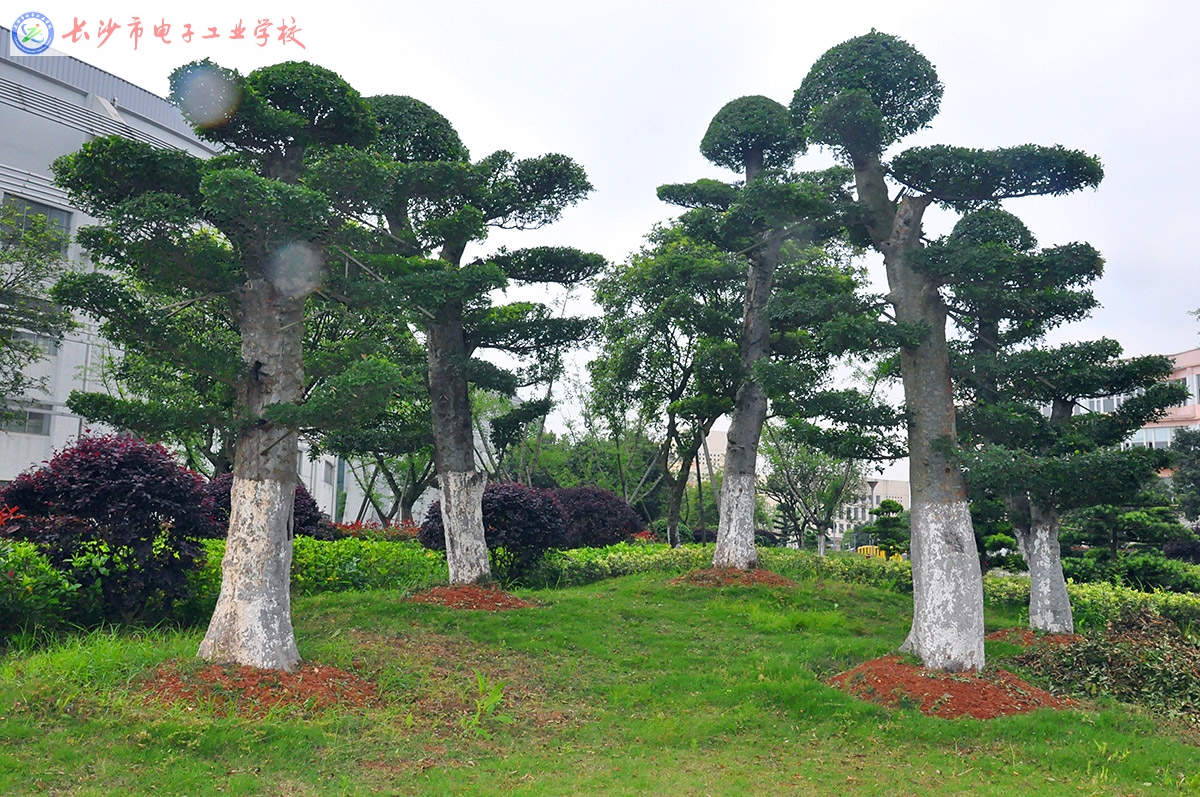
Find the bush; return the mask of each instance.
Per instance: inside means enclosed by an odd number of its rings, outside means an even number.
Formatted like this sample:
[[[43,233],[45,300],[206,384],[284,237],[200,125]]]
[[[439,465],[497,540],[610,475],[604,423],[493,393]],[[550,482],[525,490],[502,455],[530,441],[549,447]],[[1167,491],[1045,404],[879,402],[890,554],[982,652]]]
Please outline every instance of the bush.
[[[386,541],[416,541],[420,527],[411,520],[402,520],[397,523],[384,526],[376,522],[368,521],[357,521],[345,523],[335,523],[334,527],[337,539],[349,538]]]
[[[297,481],[294,499],[293,531],[295,535],[312,537],[329,541],[340,537],[332,523],[321,511],[318,505],[302,483]],[[211,536],[224,538],[227,534],[231,509],[231,492],[233,476],[230,472],[214,477],[205,487],[204,509],[211,519],[214,531]]]
[[[1064,574],[1074,581],[1084,583],[1108,582],[1127,585],[1145,591],[1162,590],[1200,593],[1200,567],[1155,553],[1119,554],[1115,560],[1110,559],[1104,551],[1082,557],[1068,557],[1063,559]]]
[[[1192,540],[1174,540],[1164,544],[1163,548],[1163,552],[1166,557],[1173,559],[1181,560],[1193,564],[1200,564],[1200,541]]]
[[[636,533],[644,529],[645,525],[630,505],[616,494],[596,487],[581,486],[557,489],[554,494],[563,510],[566,519],[568,532],[568,548],[599,548],[627,541]]]
[[[79,585],[68,581],[37,548],[33,543],[0,539],[0,639],[20,631],[36,627],[52,629],[61,623],[69,610]]]
[[[420,589],[446,582],[448,577],[444,556],[424,548],[415,541],[395,542],[347,538],[331,542],[302,537],[294,540],[291,586],[293,596],[354,590],[389,589],[407,591]],[[221,583],[221,563],[225,548],[225,540],[211,539],[203,542],[207,555],[206,565],[189,575],[192,596],[185,610],[187,620],[201,622],[210,616],[215,606]]]
[[[11,518],[0,532],[3,536],[36,543],[52,564],[69,581],[83,585],[71,619],[80,624],[169,618],[175,605],[187,597],[187,574],[202,560],[203,550],[194,538],[210,533],[207,518],[201,510],[203,477],[179,466],[164,448],[125,436],[85,437],[59,452],[43,468],[21,474],[0,493],[0,501],[25,514],[23,518]]]
[[[483,495],[482,510],[486,544],[491,554],[494,575],[502,581],[511,582],[522,577],[547,550],[565,548],[568,542],[567,522],[562,509],[551,491],[528,488],[518,484],[487,484]],[[430,506],[419,532],[419,542],[430,550],[445,550],[444,528],[438,500]]]
[[[1149,607],[1126,607],[1106,625],[1102,632],[1071,645],[1038,645],[1015,658],[1014,662],[1029,669],[1050,682],[1051,687],[1087,697],[1104,694],[1123,701],[1142,705],[1167,716],[1184,718],[1200,726],[1200,648],[1186,639],[1175,626]]]

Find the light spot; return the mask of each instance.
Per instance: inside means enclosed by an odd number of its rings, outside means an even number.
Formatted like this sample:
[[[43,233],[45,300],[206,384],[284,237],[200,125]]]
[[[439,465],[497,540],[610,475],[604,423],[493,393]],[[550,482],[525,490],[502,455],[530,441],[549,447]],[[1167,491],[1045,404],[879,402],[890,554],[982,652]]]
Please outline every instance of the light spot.
[[[239,89],[219,71],[210,67],[199,66],[189,69],[182,77],[176,88],[176,99],[186,117],[195,125],[201,127],[212,127],[227,121],[236,109],[240,99]]]
[[[267,278],[279,292],[289,297],[296,298],[308,295],[320,285],[324,263],[320,253],[315,247],[303,242],[289,243],[278,250],[269,258],[265,269]]]

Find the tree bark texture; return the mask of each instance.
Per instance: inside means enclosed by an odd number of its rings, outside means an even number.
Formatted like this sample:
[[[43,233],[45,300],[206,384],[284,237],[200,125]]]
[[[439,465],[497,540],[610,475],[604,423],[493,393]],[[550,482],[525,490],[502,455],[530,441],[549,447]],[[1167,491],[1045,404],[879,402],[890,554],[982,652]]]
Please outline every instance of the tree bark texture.
[[[755,568],[758,562],[754,531],[757,453],[768,406],[767,395],[755,376],[755,365],[770,356],[770,331],[767,311],[781,248],[781,238],[774,234],[750,257],[745,298],[741,345],[741,359],[745,375],[736,396],[727,437],[724,473],[719,504],[719,523],[713,563],[714,567],[732,567],[745,570]]]
[[[448,564],[451,585],[486,582],[491,579],[482,515],[482,497],[487,477],[475,468],[474,444],[466,369],[469,357],[463,327],[461,303],[447,302],[440,307],[427,329],[427,341],[434,452],[438,475]]]
[[[898,322],[923,326],[925,334],[916,348],[901,350],[901,365],[908,422],[912,529],[911,552],[914,586],[914,614],[911,632],[903,647],[919,657],[926,668],[950,671],[981,669],[985,665],[982,579],[963,475],[948,455],[957,438],[946,334],[946,309],[934,281],[910,267],[906,254],[920,246],[922,216],[930,201],[927,197],[902,196],[897,203],[889,199],[878,157],[855,165],[859,199],[871,212],[870,232],[878,250],[883,254],[889,285],[889,298]]]
[[[217,605],[199,652],[201,659],[289,671],[300,662],[290,617],[290,568],[292,557],[293,512],[298,452],[296,430],[273,424],[261,418],[264,407],[301,399],[304,378],[302,354],[304,297],[283,296],[267,279],[252,279],[243,286],[241,304],[242,353],[245,371],[239,385],[239,405],[255,420],[239,434],[235,453],[229,529],[222,567],[222,583]]]
[[[1074,634],[1073,615],[1062,567],[1058,535],[1059,527],[1057,513],[1030,502],[1030,523],[1028,528],[1015,528],[1019,544],[1030,570],[1030,599],[1029,608],[1030,628],[1036,630],[1059,634]]]

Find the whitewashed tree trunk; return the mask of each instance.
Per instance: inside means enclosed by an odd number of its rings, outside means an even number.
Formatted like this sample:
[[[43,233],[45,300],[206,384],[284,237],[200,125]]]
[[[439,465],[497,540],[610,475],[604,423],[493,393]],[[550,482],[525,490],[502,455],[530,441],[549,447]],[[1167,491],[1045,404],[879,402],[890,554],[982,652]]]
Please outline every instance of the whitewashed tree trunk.
[[[911,632],[902,649],[915,653],[926,668],[950,671],[982,669],[985,665],[982,578],[962,473],[948,455],[958,440],[946,332],[947,313],[936,281],[910,267],[908,253],[920,247],[923,214],[931,198],[902,195],[897,202],[889,196],[882,166],[876,155],[854,163],[859,202],[869,211],[868,228],[876,248],[883,254],[889,285],[888,301],[893,305],[897,321],[925,330],[921,340],[912,348],[902,348],[900,357],[907,411],[912,513],[911,553],[914,585],[914,614]]]
[[[293,489],[286,489],[277,481],[257,481],[235,477],[232,485],[230,525],[222,567],[221,592],[208,631],[199,649],[200,658],[268,669],[292,670],[300,661],[290,617],[290,569],[293,551],[292,536]],[[286,523],[275,522],[285,516]]]
[[[782,237],[775,231],[749,258],[740,347],[744,380],[736,395],[727,437],[725,464],[719,506],[719,524],[713,562],[714,567],[732,567],[745,570],[756,568],[758,562],[754,523],[758,448],[768,408],[768,398],[762,386],[756,381],[755,366],[770,356],[770,329],[767,311],[782,244]]]
[[[969,506],[966,500],[942,503],[918,502],[914,499],[912,510],[913,532],[910,549],[914,586],[914,614],[911,632],[902,649],[915,653],[926,668],[950,671],[980,670],[984,666],[983,631],[984,627],[981,573],[970,518]]]
[[[1029,615],[1031,629],[1064,635],[1074,632],[1073,615],[1061,562],[1057,517],[1053,511],[1043,511],[1035,503],[1031,503],[1031,524],[1029,529],[1016,529],[1022,553],[1025,557],[1030,573],[1030,592]]]
[[[713,562],[713,567],[731,567],[745,570],[755,568],[758,562],[754,532],[754,511],[756,488],[754,472],[727,472],[723,478],[720,506],[720,520]]]
[[[448,472],[441,475],[440,504],[444,530],[450,583],[455,585],[476,583],[489,580],[491,575],[482,516],[482,499],[487,477],[479,471],[461,472]],[[456,529],[458,533],[451,533],[451,529]]]
[[[437,468],[450,583],[456,585],[491,581],[491,574],[482,515],[482,498],[486,484],[486,475],[476,469],[474,442],[466,369],[470,356],[465,340],[462,303],[448,302],[438,308],[436,317],[427,327],[427,341],[434,455]]]
[[[291,671],[299,662],[290,615],[290,568],[292,557],[293,512],[298,450],[296,431],[261,419],[263,410],[270,405],[300,400],[304,378],[302,354],[304,297],[283,295],[266,279],[252,279],[242,287],[240,324],[245,372],[239,384],[239,405],[258,421],[249,424],[240,432],[235,453],[230,523],[222,569],[222,585],[215,610],[198,655],[207,660]]]

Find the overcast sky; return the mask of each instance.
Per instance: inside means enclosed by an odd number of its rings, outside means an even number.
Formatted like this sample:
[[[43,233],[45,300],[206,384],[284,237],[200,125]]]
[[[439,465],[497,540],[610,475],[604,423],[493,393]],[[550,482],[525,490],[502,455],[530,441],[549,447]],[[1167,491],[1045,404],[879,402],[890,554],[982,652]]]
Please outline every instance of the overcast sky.
[[[171,68],[203,56],[243,71],[283,60],[310,60],[338,72],[364,94],[408,94],[427,102],[451,120],[476,159],[502,147],[522,156],[561,151],[583,164],[597,190],[547,230],[488,240],[488,245],[570,244],[620,260],[637,247],[652,225],[673,215],[654,195],[658,184],[708,177],[735,179],[699,156],[698,144],[712,115],[731,98],[760,93],[787,104],[813,62],[829,47],[874,28],[904,38],[933,62],[946,89],[941,112],[929,127],[899,146],[935,143],[987,147],[1032,143],[1080,148],[1100,157],[1107,175],[1098,190],[1060,198],[1013,200],[1006,207],[1023,218],[1044,246],[1087,240],[1101,251],[1108,264],[1096,291],[1104,307],[1058,338],[1116,337],[1130,354],[1173,353],[1200,345],[1200,323],[1188,313],[1200,306],[1194,279],[1197,258],[1194,228],[1200,218],[1197,148],[1200,5],[1192,0],[1057,2],[1053,0],[878,2],[873,0],[700,2],[601,0],[442,0],[438,2],[212,2],[172,5],[187,10],[162,14],[163,4],[146,2],[23,2],[3,16],[6,27],[25,9],[43,12],[56,24],[57,49],[163,95]],[[272,18],[271,40],[260,48],[252,29],[264,17]],[[121,26],[103,46],[97,46],[99,22],[110,19]],[[77,17],[92,38],[74,43],[64,40]],[[172,26],[169,46],[152,36],[152,25],[164,21]],[[128,33],[134,15],[146,30],[135,51]],[[947,232],[953,218],[930,218],[927,234]],[[278,42],[280,22],[295,26],[295,43]],[[242,42],[227,38],[240,18],[248,30]],[[824,166],[827,156],[812,152],[799,165]],[[198,33],[188,45],[178,38],[186,22]],[[200,39],[214,25],[223,38]]]

